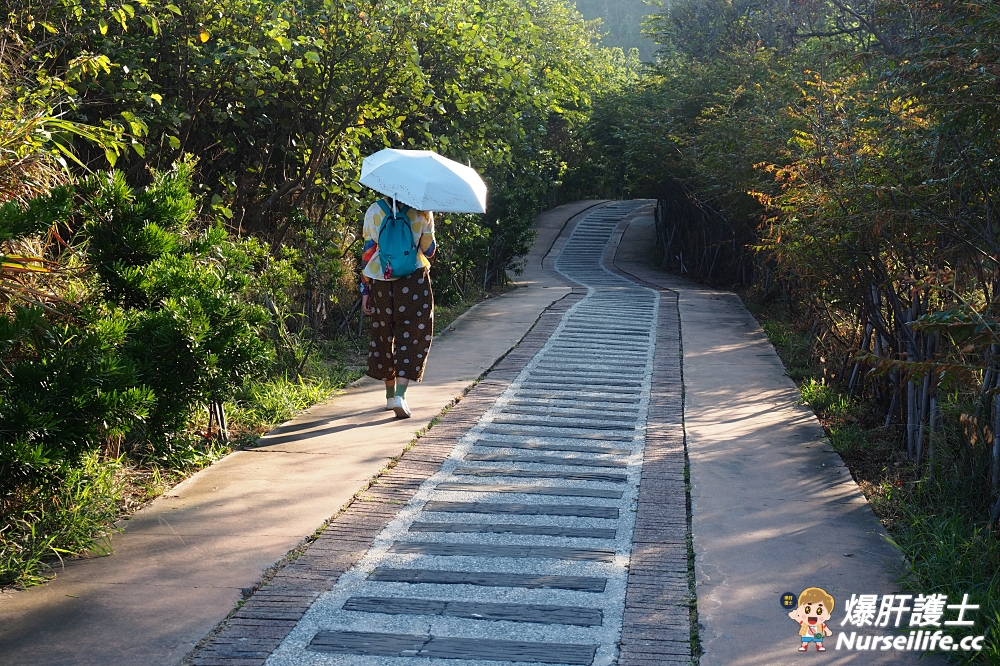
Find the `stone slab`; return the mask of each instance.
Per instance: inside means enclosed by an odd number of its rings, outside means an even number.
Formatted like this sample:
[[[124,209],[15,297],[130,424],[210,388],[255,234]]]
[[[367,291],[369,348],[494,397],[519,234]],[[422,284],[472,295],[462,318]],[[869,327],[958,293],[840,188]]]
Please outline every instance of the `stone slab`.
[[[593,488],[586,488],[559,486],[546,486],[507,484],[489,484],[451,483],[445,482],[437,485],[435,490],[442,491],[465,492],[478,492],[489,493],[493,492],[521,494],[603,498],[614,499],[620,499],[623,493],[622,491]]]
[[[509,416],[505,416],[494,419],[493,424],[532,427],[549,427],[553,428],[561,427],[573,429],[627,431],[635,429],[635,420],[626,421],[610,419],[603,419],[592,416],[574,415],[568,415],[564,416],[552,414],[547,414],[544,419],[531,419],[538,414],[530,414],[521,415],[516,413]]]
[[[413,522],[409,528],[409,532],[426,532],[486,534],[502,534],[547,536],[570,538],[614,539],[616,535],[616,529],[593,528],[585,527],[581,528],[552,525],[489,524],[467,523],[425,522]]]
[[[487,427],[482,431],[486,433],[505,435],[537,436],[542,437],[546,436],[570,439],[624,441],[633,441],[631,436],[602,433],[574,432],[581,429],[540,426],[522,427],[500,423],[496,423]]]
[[[523,442],[480,439],[476,442],[476,446],[487,447],[550,451],[561,451],[617,455],[626,455],[632,452],[627,449],[613,448],[597,446],[555,443]]]
[[[389,549],[389,553],[416,554],[447,557],[503,558],[528,558],[557,559],[571,561],[585,561],[608,562],[614,561],[615,553],[614,549],[593,549],[552,546],[525,546],[513,545],[422,542],[396,542]]]
[[[476,462],[503,462],[574,466],[620,468],[626,468],[628,463],[618,460],[614,460],[591,458],[577,458],[565,456],[531,456],[508,454],[488,454],[470,453],[465,456],[465,460]]]
[[[492,468],[460,468],[455,470],[456,475],[483,477],[497,477],[542,478],[589,481],[595,481],[617,483],[624,483],[627,477],[623,474],[606,473],[600,472],[532,470]]]
[[[369,580],[378,581],[416,584],[471,585],[491,587],[514,587],[519,588],[571,590],[585,592],[600,593],[604,591],[607,579],[598,577],[548,575],[478,572],[464,572],[433,570],[401,569],[378,568],[369,575]]]
[[[466,513],[473,513],[503,515],[529,515],[572,516],[609,519],[618,519],[619,511],[617,507],[594,506],[590,505],[536,504],[431,501],[424,504],[424,511],[431,512]]]
[[[399,635],[359,632],[319,632],[307,649],[331,653],[372,656],[419,657],[434,659],[476,659],[490,661],[514,661],[524,663],[544,663],[582,665],[587,666],[593,662],[596,646],[548,643],[536,643],[429,636]]]
[[[603,620],[602,609],[547,605],[498,603],[480,603],[449,600],[364,597],[352,597],[342,606],[346,610],[374,613],[430,615],[442,615],[492,621],[504,621],[583,626],[600,626]]]
[[[634,398],[623,397],[618,393],[611,393],[587,391],[559,390],[533,390],[527,389],[520,392],[521,396],[534,398],[540,400],[577,400],[596,403],[605,403],[633,406]]]

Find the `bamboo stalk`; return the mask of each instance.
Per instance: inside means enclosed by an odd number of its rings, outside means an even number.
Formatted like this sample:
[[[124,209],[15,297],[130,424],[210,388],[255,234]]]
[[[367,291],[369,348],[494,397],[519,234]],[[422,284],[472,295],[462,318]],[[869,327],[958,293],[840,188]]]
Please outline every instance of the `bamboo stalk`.
[[[885,421],[884,427],[887,428],[891,425],[893,413],[897,409],[899,401],[899,391],[897,387],[893,389],[892,397]]]
[[[848,387],[848,395],[849,399],[854,397],[857,378],[860,371],[860,362],[856,362],[852,371]],[[864,353],[868,351],[873,328],[871,324],[867,324],[865,328],[860,348],[861,352]]]
[[[667,264],[667,267],[670,268],[670,264],[672,263],[670,259],[670,250],[672,247],[678,224],[677,226],[676,222],[671,228],[670,237],[665,248],[664,253],[664,260]]]
[[[915,447],[916,424],[915,420],[916,414],[916,389],[914,380],[910,379],[907,383],[907,431],[907,455],[911,460],[915,458],[916,445]]]
[[[712,274],[714,270],[719,253],[721,249],[721,245],[722,244],[718,245],[707,275],[705,280],[710,280]]]
[[[935,389],[935,393],[930,398],[930,405],[928,435],[927,459],[928,479],[933,478],[934,472],[935,450],[935,440],[937,431],[939,408]]]
[[[924,377],[920,390],[918,408],[918,419],[919,429],[916,444],[916,467],[919,471],[925,457],[924,434],[930,424],[930,403],[932,387],[931,382],[931,374],[927,373]],[[922,359],[931,359],[934,353],[933,338],[924,338]]]
[[[220,431],[223,442],[229,442],[228,421],[225,412],[224,403],[221,401],[217,403],[218,407],[219,421],[221,425],[221,429]]]
[[[977,405],[977,415],[984,413],[988,408],[990,403],[991,397],[989,393],[992,389],[997,380],[998,371],[996,367],[998,346],[995,343],[988,346],[988,356],[982,384]]]
[[[925,451],[924,448],[924,438],[925,426],[929,419],[930,405],[930,375],[929,373],[924,376],[921,388],[918,415],[919,428],[916,440],[916,466],[918,471],[922,463]]]

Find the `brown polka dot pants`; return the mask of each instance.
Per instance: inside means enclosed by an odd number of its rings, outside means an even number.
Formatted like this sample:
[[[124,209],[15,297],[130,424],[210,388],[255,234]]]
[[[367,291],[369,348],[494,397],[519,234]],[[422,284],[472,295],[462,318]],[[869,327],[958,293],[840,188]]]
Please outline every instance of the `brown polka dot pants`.
[[[371,320],[371,340],[368,359],[368,376],[384,381],[393,380],[398,377],[417,382],[422,378],[433,336],[433,295],[428,271],[424,269],[405,277],[390,281],[372,280],[369,294],[370,308],[374,310]]]

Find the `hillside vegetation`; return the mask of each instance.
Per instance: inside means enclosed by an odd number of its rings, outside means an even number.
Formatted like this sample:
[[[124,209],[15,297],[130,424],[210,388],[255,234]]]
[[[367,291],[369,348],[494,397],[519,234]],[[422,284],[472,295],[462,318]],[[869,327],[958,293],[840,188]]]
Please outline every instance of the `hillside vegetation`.
[[[357,289],[362,214],[375,195],[356,184],[362,157],[384,147],[429,148],[479,169],[490,186],[489,214],[439,216],[433,277],[439,302],[446,307],[504,283],[530,242],[533,215],[553,200],[568,154],[578,150],[578,129],[589,116],[593,99],[634,79],[637,63],[599,46],[591,25],[562,0],[417,1],[249,0],[245,2],[10,0],[0,20],[0,565],[0,584],[39,582],[49,571],[46,561],[96,547],[116,517],[159,492],[175,478],[224,454],[357,377],[364,340]]]

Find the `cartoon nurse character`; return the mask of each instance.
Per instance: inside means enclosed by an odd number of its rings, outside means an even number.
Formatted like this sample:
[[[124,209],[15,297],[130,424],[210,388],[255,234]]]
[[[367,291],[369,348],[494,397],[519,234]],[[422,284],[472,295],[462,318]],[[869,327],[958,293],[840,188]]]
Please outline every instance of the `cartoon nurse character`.
[[[835,602],[833,597],[821,588],[811,587],[802,591],[798,598],[798,606],[788,614],[791,619],[800,624],[799,635],[802,641],[797,651],[806,652],[810,643],[814,643],[818,652],[827,651],[823,644],[823,637],[833,635],[826,623],[832,616]]]

